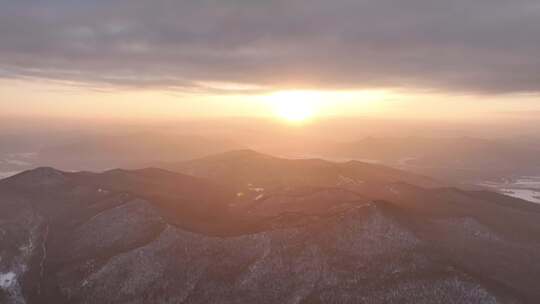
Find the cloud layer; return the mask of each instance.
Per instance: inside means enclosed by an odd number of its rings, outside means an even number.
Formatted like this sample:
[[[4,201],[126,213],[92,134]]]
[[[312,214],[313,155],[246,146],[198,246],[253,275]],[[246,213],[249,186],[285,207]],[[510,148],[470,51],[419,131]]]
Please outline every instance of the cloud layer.
[[[144,1],[140,0],[94,1],[72,0],[45,1],[31,0],[0,0],[0,78],[38,77],[71,81],[92,85],[111,85],[146,86],[183,89],[203,89],[206,82],[224,82],[273,87],[373,88],[378,87],[399,87],[457,92],[500,93],[540,92],[540,2],[536,0],[376,0],[164,0]]]

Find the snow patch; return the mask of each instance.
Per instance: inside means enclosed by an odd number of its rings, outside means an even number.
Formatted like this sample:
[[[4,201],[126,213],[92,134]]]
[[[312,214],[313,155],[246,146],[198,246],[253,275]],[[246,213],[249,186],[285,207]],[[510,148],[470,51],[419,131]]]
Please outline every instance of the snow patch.
[[[504,188],[500,190],[505,195],[517,198],[536,203],[540,203],[540,191],[535,191],[526,189]]]
[[[265,189],[261,187],[255,187],[251,184],[248,184],[248,189],[253,192],[259,192],[257,193],[264,192],[265,190]]]
[[[17,283],[16,278],[17,277],[15,273],[13,272],[9,272],[5,273],[0,273],[0,288],[5,290],[11,288]]]
[[[387,189],[394,194],[399,194],[400,192],[396,189],[394,187],[388,186]]]

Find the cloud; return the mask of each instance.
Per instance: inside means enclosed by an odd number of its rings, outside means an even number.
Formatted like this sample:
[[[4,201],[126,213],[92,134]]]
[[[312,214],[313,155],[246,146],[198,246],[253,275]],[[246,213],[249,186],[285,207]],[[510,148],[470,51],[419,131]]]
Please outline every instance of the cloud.
[[[540,30],[540,5],[537,0],[456,0],[452,1],[432,0],[198,0],[158,0],[76,1],[0,0],[0,77],[8,78],[31,77],[66,80],[98,86],[109,85],[114,86],[159,87],[183,90],[201,89],[200,84],[216,82],[265,87],[373,88],[380,87],[399,87],[457,92],[502,93],[540,92],[540,41],[537,37]]]

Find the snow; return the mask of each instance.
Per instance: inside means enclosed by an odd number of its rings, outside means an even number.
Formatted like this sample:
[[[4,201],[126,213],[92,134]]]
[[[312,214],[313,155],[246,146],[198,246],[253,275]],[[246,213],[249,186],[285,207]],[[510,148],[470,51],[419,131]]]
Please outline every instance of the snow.
[[[516,186],[525,187],[536,187],[540,188],[540,177],[523,177],[525,178],[518,179],[515,183]]]
[[[523,176],[516,179],[506,179],[500,182],[492,181],[485,181],[477,184],[478,185],[491,188],[498,191],[503,194],[513,197],[521,199],[540,204],[540,176]]]
[[[506,188],[502,188],[504,189],[500,189],[503,193],[504,194],[513,197],[518,198],[532,202],[540,204],[540,190],[536,191],[526,189]]]
[[[388,186],[387,189],[394,194],[399,194],[400,192],[396,189],[394,187]]]
[[[16,283],[16,274],[13,272],[9,272],[7,273],[0,273],[0,288],[3,289],[7,289],[13,287]]]
[[[249,182],[248,187],[249,192],[254,193],[252,192],[258,193],[257,198],[256,196],[255,200],[259,200],[264,196],[265,188],[259,187],[254,186],[251,182],[250,184]],[[244,195],[243,193],[242,195]]]
[[[251,184],[248,185],[250,191],[257,192],[264,192],[265,190],[264,188],[260,187],[253,187],[253,185]]]

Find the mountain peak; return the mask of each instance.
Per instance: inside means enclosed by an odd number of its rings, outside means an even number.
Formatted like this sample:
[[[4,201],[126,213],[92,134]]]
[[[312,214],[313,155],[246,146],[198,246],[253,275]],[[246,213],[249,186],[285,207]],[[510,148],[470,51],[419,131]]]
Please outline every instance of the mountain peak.
[[[46,177],[56,177],[63,176],[65,173],[52,167],[37,167],[37,168],[23,172],[18,175],[30,175]]]
[[[26,171],[6,179],[6,181],[14,183],[21,186],[51,186],[61,184],[67,180],[66,173],[51,167],[39,167],[34,169]]]

